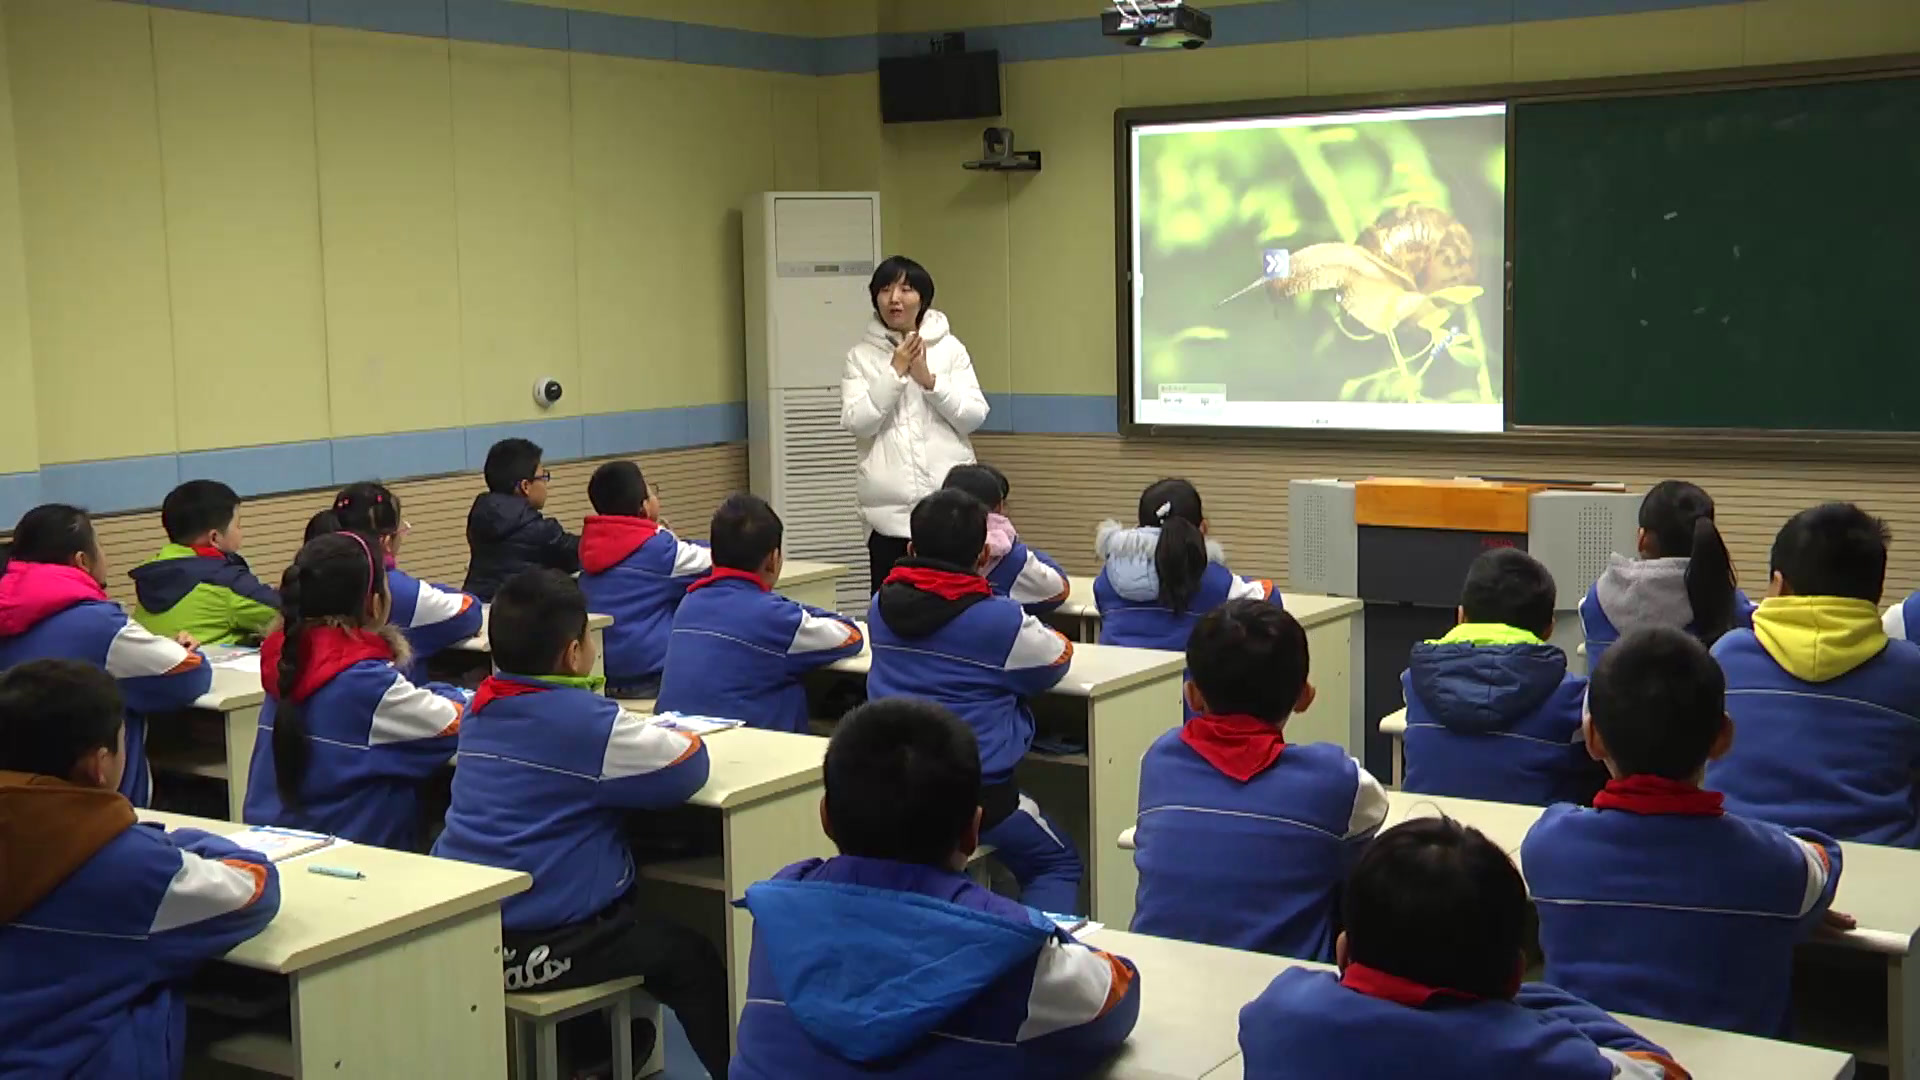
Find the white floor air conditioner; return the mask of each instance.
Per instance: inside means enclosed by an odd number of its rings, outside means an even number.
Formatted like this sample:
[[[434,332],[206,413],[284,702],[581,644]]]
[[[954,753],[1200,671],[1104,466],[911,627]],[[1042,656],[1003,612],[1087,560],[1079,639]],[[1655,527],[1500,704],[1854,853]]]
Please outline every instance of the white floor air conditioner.
[[[854,438],[840,427],[839,382],[846,352],[858,341],[872,312],[866,284],[881,256],[879,195],[871,192],[770,192],[751,197],[743,209],[744,272],[751,490],[768,500],[783,519],[787,557],[840,562],[851,569],[838,588],[838,607],[847,612],[864,613],[869,602],[866,527],[859,516],[855,494],[857,462]]]

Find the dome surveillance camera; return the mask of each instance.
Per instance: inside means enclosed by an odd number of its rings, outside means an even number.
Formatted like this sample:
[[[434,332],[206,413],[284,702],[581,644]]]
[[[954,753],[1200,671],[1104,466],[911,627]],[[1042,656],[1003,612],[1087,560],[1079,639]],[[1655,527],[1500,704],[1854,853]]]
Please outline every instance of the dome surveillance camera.
[[[533,382],[533,398],[536,405],[541,408],[551,408],[561,400],[564,392],[562,384],[554,377],[542,377]]]

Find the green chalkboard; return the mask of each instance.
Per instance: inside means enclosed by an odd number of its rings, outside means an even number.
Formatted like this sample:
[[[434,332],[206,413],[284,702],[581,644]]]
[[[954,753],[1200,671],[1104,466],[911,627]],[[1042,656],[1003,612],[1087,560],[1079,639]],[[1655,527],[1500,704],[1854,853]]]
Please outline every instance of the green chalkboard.
[[[1515,104],[1513,112],[1510,422],[1515,425],[1787,429],[1857,432],[1920,432],[1920,77],[1880,77],[1850,81]]]

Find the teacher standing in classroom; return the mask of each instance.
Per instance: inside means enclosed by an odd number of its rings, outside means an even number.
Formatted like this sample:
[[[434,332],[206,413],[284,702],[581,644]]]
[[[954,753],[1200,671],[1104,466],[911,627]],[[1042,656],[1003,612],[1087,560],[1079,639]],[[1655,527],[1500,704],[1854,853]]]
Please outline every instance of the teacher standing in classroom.
[[[975,460],[968,436],[985,422],[989,409],[964,346],[952,332],[946,317],[932,307],[935,289],[931,276],[918,262],[894,255],[880,264],[868,284],[874,315],[862,339],[850,349],[843,370],[841,423],[858,441],[859,467],[856,496],[867,527],[872,591],[876,592],[896,562],[907,555],[912,506],[941,486],[949,469]]]

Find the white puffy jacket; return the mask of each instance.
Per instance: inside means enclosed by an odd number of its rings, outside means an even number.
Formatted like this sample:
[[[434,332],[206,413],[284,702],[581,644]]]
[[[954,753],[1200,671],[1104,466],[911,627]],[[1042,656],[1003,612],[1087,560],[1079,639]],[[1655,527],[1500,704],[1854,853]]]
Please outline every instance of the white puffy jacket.
[[[860,460],[857,487],[859,507],[870,529],[884,536],[907,538],[911,508],[918,500],[938,489],[950,468],[976,460],[967,436],[983,424],[990,410],[962,342],[951,334],[947,318],[938,310],[928,310],[918,331],[926,344],[926,362],[935,382],[931,392],[892,369],[892,353],[905,335],[887,330],[877,318],[870,321],[862,340],[849,351],[843,371],[841,424],[857,439]]]

